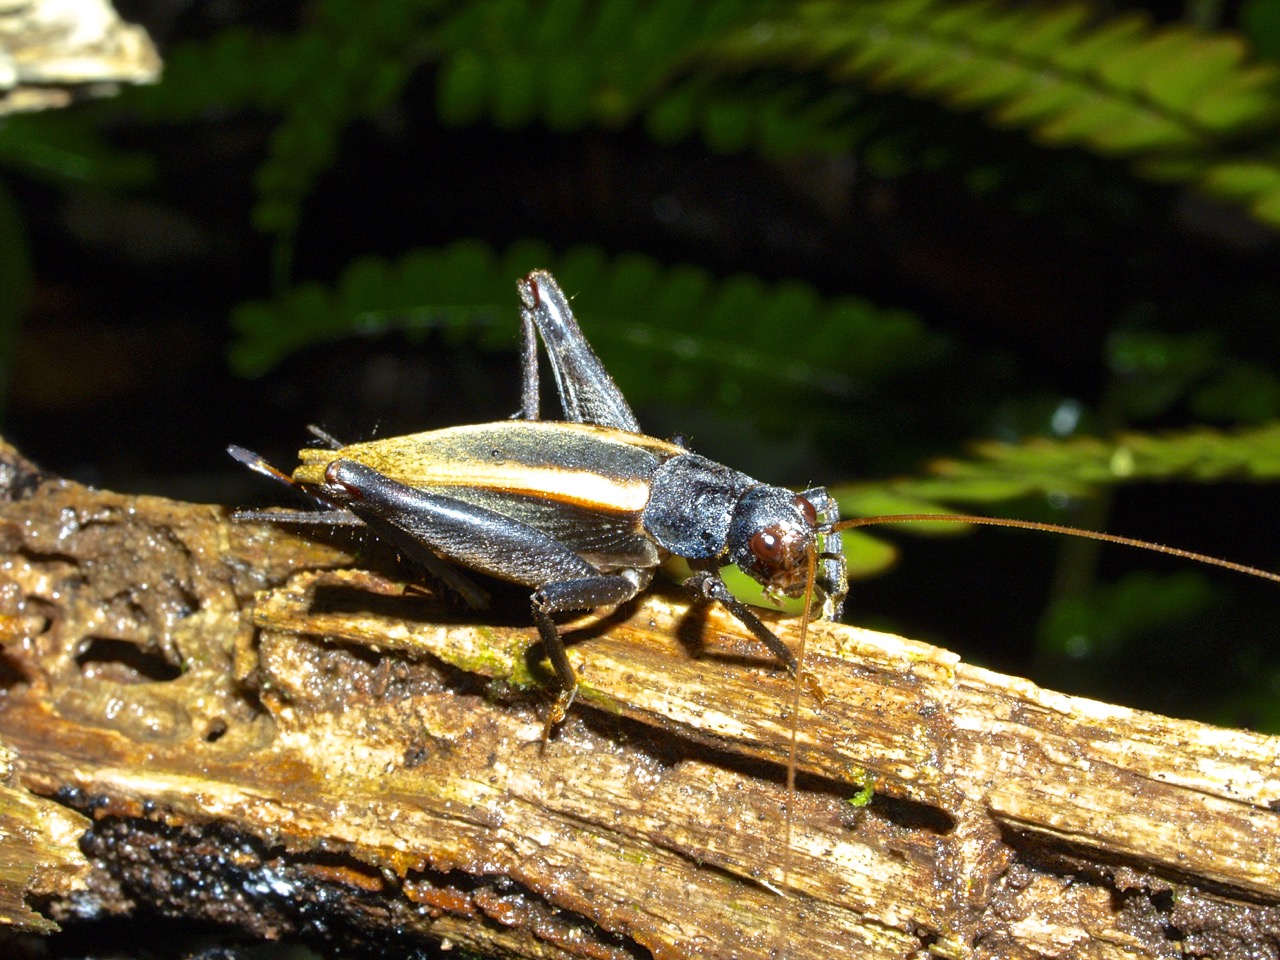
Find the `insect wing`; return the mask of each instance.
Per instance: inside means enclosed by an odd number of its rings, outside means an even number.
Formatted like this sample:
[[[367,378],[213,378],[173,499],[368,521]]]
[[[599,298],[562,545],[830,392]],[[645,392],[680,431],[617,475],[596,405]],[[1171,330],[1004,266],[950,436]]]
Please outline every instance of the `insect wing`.
[[[338,450],[302,449],[295,479],[305,485],[324,486],[327,465],[337,459],[356,461],[401,484],[424,491],[442,494],[514,519],[545,532],[602,570],[626,567],[653,568],[663,556],[640,525],[655,470],[669,458],[684,454],[680,447],[652,438],[593,425],[516,420],[454,428],[352,445]]]

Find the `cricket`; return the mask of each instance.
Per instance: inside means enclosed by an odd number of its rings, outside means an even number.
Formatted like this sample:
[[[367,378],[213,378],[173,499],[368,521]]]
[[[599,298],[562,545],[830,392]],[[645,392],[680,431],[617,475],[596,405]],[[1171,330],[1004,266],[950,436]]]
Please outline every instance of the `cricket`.
[[[579,685],[554,616],[623,604],[645,590],[668,557],[684,557],[693,572],[682,585],[695,600],[724,606],[795,679],[792,717],[797,716],[804,674],[804,641],[811,619],[838,620],[849,587],[840,531],[872,524],[951,521],[1066,534],[1152,550],[1279,582],[1278,574],[1194,552],[1105,533],[1047,523],[955,514],[923,514],[841,519],[837,502],[823,486],[796,491],[762,482],[695,453],[681,440],[667,441],[644,435],[632,409],[583,335],[562,289],[548,272],[538,270],[519,281],[522,354],[522,404],[516,418],[344,445],[316,428],[311,431],[326,445],[301,449],[299,466],[289,475],[242,447],[228,447],[230,455],[249,468],[299,490],[322,509],[299,511],[238,511],[239,520],[368,527],[473,607],[483,606],[484,596],[462,569],[530,588],[531,615],[559,687],[545,719],[547,736],[565,718]],[[767,597],[803,598],[797,650],[789,648],[726,585],[720,571],[732,563],[761,584]],[[796,774],[796,729],[793,721],[787,771],[781,887],[787,889]],[[541,419],[538,340],[548,357],[564,419]]]
[[[626,603],[648,586],[658,568],[672,555],[686,558],[694,572],[683,587],[697,598],[722,603],[793,675],[800,675],[800,661],[724,583],[719,569],[734,563],[775,596],[798,597],[808,593],[822,618],[837,619],[848,587],[834,501],[823,487],[797,492],[763,483],[670,442],[643,435],[632,410],[582,334],[567,299],[550,274],[538,270],[520,282],[523,361],[522,409],[518,418],[342,446],[326,436],[331,449],[303,448],[300,466],[288,477],[248,450],[232,446],[229,454],[250,468],[298,488],[329,510],[286,514],[241,512],[240,519],[368,525],[475,606],[478,592],[451,564],[532,588],[532,617],[561,687],[548,715],[548,729],[562,720],[573,701],[578,683],[552,615]],[[564,421],[541,420],[537,337],[545,346],[563,409]]]

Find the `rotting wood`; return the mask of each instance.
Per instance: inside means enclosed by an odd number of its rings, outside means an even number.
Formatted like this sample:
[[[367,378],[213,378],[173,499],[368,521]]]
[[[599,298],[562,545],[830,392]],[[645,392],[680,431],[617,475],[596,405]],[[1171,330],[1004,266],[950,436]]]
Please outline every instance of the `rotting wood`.
[[[0,909],[0,929],[47,933],[57,930],[57,925],[29,908],[26,897],[69,896],[84,888],[90,865],[79,849],[78,840],[90,824],[83,816],[54,802],[34,795],[14,782],[11,753],[0,743]]]
[[[147,902],[171,913],[235,923],[268,937],[310,931],[381,944],[433,939],[492,953],[531,957],[771,957],[785,931],[788,956],[1139,957],[1179,953],[1262,957],[1280,948],[1280,742],[1061,695],[968,665],[936,647],[851,627],[815,624],[809,638],[809,666],[826,695],[821,704],[806,690],[799,720],[800,779],[790,857],[782,851],[792,681],[729,617],[658,592],[577,632],[569,652],[582,681],[579,702],[556,737],[543,747],[539,675],[523,600],[497,621],[477,619],[406,583],[414,574],[374,548],[357,565],[350,539],[313,540],[267,525],[234,525],[219,508],[97,492],[37,475],[10,452],[0,465],[11,499],[0,505],[0,612],[22,626],[5,645],[0,737],[14,750],[23,785],[94,816],[83,845],[94,867],[89,893],[75,899],[78,916]],[[877,798],[861,810],[846,802],[871,780]],[[794,643],[796,624],[777,620],[779,635]],[[71,901],[52,899],[51,914],[66,918]]]

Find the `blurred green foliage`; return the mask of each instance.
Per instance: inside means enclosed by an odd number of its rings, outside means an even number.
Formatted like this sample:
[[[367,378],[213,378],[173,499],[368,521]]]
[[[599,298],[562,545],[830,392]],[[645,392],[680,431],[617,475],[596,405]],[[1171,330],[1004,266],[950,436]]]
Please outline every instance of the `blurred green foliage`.
[[[244,303],[232,318],[239,336],[230,360],[242,375],[259,375],[293,351],[322,339],[387,331],[444,331],[471,336],[494,350],[510,346],[512,281],[536,268],[549,268],[563,286],[575,292],[575,310],[587,336],[601,352],[629,356],[615,376],[634,405],[708,403],[730,410],[742,403],[744,382],[766,383],[769,391],[809,390],[838,401],[848,398],[854,381],[887,377],[933,353],[938,338],[906,311],[880,309],[860,298],[849,296],[821,299],[811,287],[794,281],[769,286],[746,274],[717,281],[697,266],[664,266],[637,253],[610,259],[596,247],[578,247],[557,255],[538,241],[517,244],[499,256],[482,241],[460,241],[442,250],[414,250],[394,262],[368,257],[351,264],[332,287],[316,284],[294,287],[276,301]],[[804,337],[779,337],[788,328],[804,330]]]
[[[847,158],[867,175],[889,183],[940,170],[957,193],[1000,198],[1019,216],[1055,219],[1080,232],[1143,218],[1145,190],[1177,188],[1226,203],[1265,231],[1280,226],[1280,73],[1280,3],[1252,0],[1240,12],[1241,34],[1170,24],[1106,5],[874,0],[855,3],[769,0],[467,0],[314,0],[294,33],[269,34],[236,28],[168,52],[164,82],[75,116],[10,119],[0,131],[0,163],[55,184],[138,190],[152,172],[148,157],[107,146],[106,120],[124,115],[149,125],[211,123],[240,112],[265,118],[271,133],[255,174],[252,224],[272,241],[272,285],[234,311],[231,363],[244,376],[260,375],[306,347],[395,330],[410,339],[439,336],[497,350],[512,343],[515,278],[535,266],[550,268],[573,295],[583,328],[634,405],[712,409],[738,417],[757,436],[809,433],[813,446],[853,446],[905,427],[856,425],[847,411],[908,376],[953,376],[959,348],[925,303],[907,311],[855,289],[822,289],[801,280],[716,275],[707,267],[589,243],[561,249],[538,237],[515,244],[483,238],[356,258],[330,276],[298,283],[294,263],[307,205],[354,125],[396,113],[414,76],[430,75],[436,120],[450,129],[635,132],[657,145],[696,143],[710,151],[784,164],[800,157]],[[1280,470],[1280,385],[1272,360],[1226,330],[1228,320],[1264,321],[1277,302],[1271,277],[1235,302],[1170,304],[1179,294],[1137,295],[1113,325],[1098,363],[1102,398],[1059,425],[1066,397],[1030,391],[984,407],[979,422],[1012,442],[985,442],[963,457],[952,450],[915,476],[843,486],[837,492],[849,514],[938,512],[960,503],[990,514],[1010,510],[1061,520],[1059,507],[1122,485],[1178,479],[1272,481]],[[1037,641],[1046,660],[1114,662],[1131,646],[1215,603],[1195,573],[1161,583],[1141,573],[1119,582],[1078,586],[1047,613]],[[860,532],[846,537],[854,573],[867,576],[892,564],[897,551]],[[1008,358],[994,347],[968,366],[998,393]],[[1235,697],[1255,722],[1275,722],[1260,686]],[[0,307],[13,310],[23,294],[17,282]],[[1188,324],[1179,311],[1206,310],[1206,322]],[[1280,667],[1251,672],[1272,685]],[[1188,413],[1215,426],[1185,425]]]

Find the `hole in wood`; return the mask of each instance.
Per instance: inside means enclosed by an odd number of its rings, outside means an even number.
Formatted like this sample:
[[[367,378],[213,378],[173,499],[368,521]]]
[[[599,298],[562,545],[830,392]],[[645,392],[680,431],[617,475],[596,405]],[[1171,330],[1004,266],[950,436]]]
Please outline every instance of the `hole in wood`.
[[[121,684],[136,684],[171,681],[181,676],[181,670],[158,653],[148,651],[131,642],[106,638],[92,638],[76,659],[83,676],[88,679],[101,680]]]

